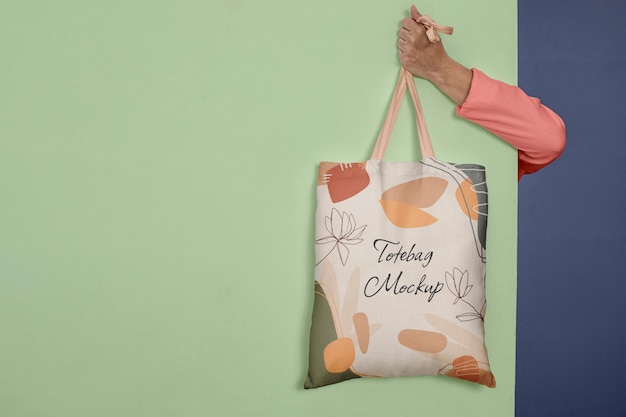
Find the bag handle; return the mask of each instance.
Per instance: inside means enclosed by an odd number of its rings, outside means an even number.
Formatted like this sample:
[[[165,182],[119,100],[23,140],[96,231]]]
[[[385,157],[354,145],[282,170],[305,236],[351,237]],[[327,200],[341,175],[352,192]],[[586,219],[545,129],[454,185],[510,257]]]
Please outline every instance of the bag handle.
[[[425,119],[412,74],[403,67],[401,67],[398,81],[395,88],[387,114],[385,121],[382,127],[372,154],[371,159],[383,159],[386,150],[388,145],[402,100],[406,91],[407,85],[413,102],[419,139],[421,153],[423,159],[431,158],[435,156],[427,128]],[[451,34],[453,30],[451,27],[438,25],[431,19],[427,16],[422,16],[415,21],[422,24],[427,30],[426,34],[431,43],[438,43],[440,39],[436,32],[439,31],[443,33]]]
[[[399,77],[387,114],[386,118],[377,140],[371,159],[383,159],[386,150],[390,139],[402,100],[408,84],[414,107],[421,153],[424,159],[434,157],[434,153],[427,128],[423,112],[415,86],[412,74],[402,66]]]

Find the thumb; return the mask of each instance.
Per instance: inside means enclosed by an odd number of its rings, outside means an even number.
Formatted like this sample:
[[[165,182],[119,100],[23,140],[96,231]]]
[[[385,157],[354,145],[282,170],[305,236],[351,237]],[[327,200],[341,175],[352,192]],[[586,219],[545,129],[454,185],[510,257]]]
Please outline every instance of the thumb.
[[[412,5],[410,10],[411,16],[412,19],[415,20],[422,16],[418,11],[414,5]]]

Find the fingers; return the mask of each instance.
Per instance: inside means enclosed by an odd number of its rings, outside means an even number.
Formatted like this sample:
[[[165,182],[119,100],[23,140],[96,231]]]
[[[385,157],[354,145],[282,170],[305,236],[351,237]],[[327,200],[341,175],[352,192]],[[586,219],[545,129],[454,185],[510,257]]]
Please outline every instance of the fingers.
[[[423,25],[418,23],[411,18],[406,18],[401,21],[401,27],[398,34],[403,33],[407,36],[402,36],[406,39],[409,35],[406,34],[413,34],[412,37],[416,37],[423,33],[425,33],[426,29]]]
[[[418,11],[414,5],[412,5],[410,9],[411,17],[414,21],[415,20],[422,16]]]
[[[401,21],[401,27],[408,30],[411,30],[418,26],[417,22],[411,18],[406,18]]]
[[[422,16],[418,11],[415,6],[411,6],[410,12],[411,16],[410,18],[406,18],[401,21],[401,26],[397,34],[398,38],[397,41],[398,55],[402,63],[404,61],[405,55],[410,55],[420,48],[425,48],[429,46],[429,42],[426,36],[426,28],[421,24],[415,21]]]
[[[401,26],[397,33],[398,37],[403,40],[409,42],[421,42],[422,38],[425,38],[425,34],[426,30],[424,26],[416,22],[411,18],[406,18],[401,21]]]
[[[399,37],[397,41],[397,46],[399,51],[404,52],[404,48],[406,47],[407,43],[406,39],[401,38]]]

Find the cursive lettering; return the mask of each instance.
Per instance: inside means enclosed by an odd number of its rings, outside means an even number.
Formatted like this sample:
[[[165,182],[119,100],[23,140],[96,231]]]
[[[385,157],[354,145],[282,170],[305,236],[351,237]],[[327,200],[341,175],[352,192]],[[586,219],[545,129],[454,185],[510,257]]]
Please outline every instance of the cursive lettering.
[[[412,244],[411,248],[407,251],[405,251],[403,245],[401,245],[399,241],[395,242],[384,239],[377,239],[373,241],[374,248],[379,252],[378,263],[387,262],[391,262],[396,263],[397,261],[412,262],[416,261],[421,262],[422,267],[427,267],[431,261],[433,255],[433,251],[425,252],[420,251],[414,252],[416,244]]]
[[[371,277],[367,282],[364,288],[364,295],[369,298],[378,294],[383,290],[387,292],[393,292],[394,295],[405,294],[428,294],[428,303],[432,300],[434,296],[442,290],[445,285],[441,282],[437,281],[437,284],[426,284],[426,274],[422,275],[418,284],[411,283],[407,285],[399,283],[402,276],[403,272],[400,272],[393,282],[390,274],[383,280],[382,280],[376,276]]]

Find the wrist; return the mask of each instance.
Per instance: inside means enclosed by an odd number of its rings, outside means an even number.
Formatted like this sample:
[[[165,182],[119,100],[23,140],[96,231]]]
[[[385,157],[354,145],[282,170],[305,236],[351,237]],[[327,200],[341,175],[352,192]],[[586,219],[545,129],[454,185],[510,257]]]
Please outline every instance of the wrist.
[[[472,77],[472,72],[473,71],[448,57],[439,67],[439,70],[426,79],[430,81],[438,88],[447,95],[458,105],[462,105],[469,93]]]

